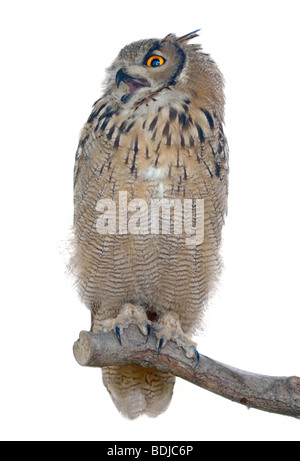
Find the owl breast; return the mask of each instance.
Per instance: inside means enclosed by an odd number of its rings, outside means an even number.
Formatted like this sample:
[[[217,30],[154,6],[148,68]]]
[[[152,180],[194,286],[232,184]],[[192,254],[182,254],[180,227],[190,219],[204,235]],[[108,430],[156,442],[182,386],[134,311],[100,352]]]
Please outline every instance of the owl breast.
[[[186,314],[182,326],[188,332],[196,325],[194,312],[201,318],[202,308],[219,273],[220,261],[218,254],[222,224],[226,206],[226,183],[222,177],[222,167],[217,167],[220,148],[220,133],[215,115],[200,105],[201,101],[192,103],[187,95],[171,99],[166,89],[166,94],[149,101],[131,111],[117,107],[106,99],[98,100],[82,133],[78,154],[77,168],[80,173],[75,189],[75,212],[76,228],[80,236],[77,246],[77,257],[80,261],[79,274],[80,290],[85,302],[93,310],[101,311],[104,319],[111,312],[117,312],[124,301],[138,302],[152,313],[170,309],[180,312],[184,310]],[[204,240],[198,245],[187,245],[185,234],[151,234],[151,201],[163,198],[167,200],[180,200],[183,211],[184,200],[204,199]],[[126,193],[127,206],[137,199],[146,204],[148,211],[148,227],[146,233],[119,233],[119,203],[120,193]],[[104,199],[114,200],[116,212],[115,233],[100,235],[97,231],[97,203]],[[81,157],[85,161],[80,165]]]

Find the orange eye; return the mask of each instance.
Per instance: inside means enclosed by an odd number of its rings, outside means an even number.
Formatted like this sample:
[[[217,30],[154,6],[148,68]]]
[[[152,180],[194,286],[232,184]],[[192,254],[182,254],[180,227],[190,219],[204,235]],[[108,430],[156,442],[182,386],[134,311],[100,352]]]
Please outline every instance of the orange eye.
[[[147,58],[146,65],[149,67],[158,67],[164,64],[165,63],[165,59],[160,56],[156,55],[154,55]]]

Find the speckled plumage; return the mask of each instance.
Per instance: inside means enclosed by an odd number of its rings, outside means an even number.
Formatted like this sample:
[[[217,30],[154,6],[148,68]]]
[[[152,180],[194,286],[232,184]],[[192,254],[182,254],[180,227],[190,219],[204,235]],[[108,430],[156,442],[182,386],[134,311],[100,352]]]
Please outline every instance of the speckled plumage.
[[[75,248],[72,264],[82,300],[92,312],[92,331],[97,332],[103,329],[112,329],[118,324],[138,323],[144,333],[145,321],[151,323],[159,338],[173,339],[188,350],[193,344],[188,338],[200,324],[208,297],[220,271],[221,261],[219,253],[222,229],[227,206],[227,190],[228,162],[226,139],[222,128],[224,113],[223,79],[215,63],[199,46],[187,43],[197,35],[193,33],[179,39],[172,33],[162,40],[151,39],[135,42],[125,47],[109,69],[104,95],[95,103],[91,114],[82,131],[76,157],[74,190],[75,206],[74,224]],[[118,201],[120,191],[127,191],[128,202],[138,197],[150,205],[151,199],[204,199],[204,241],[198,245],[186,245],[185,235],[163,234],[126,234],[100,235],[96,225],[99,214],[96,203],[103,198]],[[166,409],[171,399],[175,379],[172,375],[155,370],[131,366],[103,368],[103,380],[119,410],[127,417],[134,418],[143,413],[155,416]],[[153,68],[145,64],[150,55],[164,56],[164,65]],[[119,221],[117,212],[117,229]]]

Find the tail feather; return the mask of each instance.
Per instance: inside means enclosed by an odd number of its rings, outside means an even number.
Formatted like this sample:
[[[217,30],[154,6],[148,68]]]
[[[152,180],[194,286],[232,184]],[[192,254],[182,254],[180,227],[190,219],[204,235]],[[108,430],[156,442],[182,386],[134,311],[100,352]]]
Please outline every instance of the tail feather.
[[[168,407],[172,397],[175,378],[171,373],[163,372],[153,368],[145,368],[138,366],[130,365],[122,366],[106,367],[102,369],[103,382],[111,396],[115,405],[122,415],[130,419],[134,419],[145,413],[151,417],[155,417],[164,412]]]

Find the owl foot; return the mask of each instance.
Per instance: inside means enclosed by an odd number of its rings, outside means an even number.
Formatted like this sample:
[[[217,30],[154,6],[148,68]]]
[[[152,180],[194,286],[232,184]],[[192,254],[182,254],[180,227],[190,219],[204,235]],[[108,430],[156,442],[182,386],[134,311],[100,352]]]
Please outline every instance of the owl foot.
[[[199,353],[196,348],[196,344],[188,338],[188,336],[183,333],[180,323],[178,314],[173,312],[168,312],[159,318],[158,322],[155,326],[155,333],[158,340],[157,344],[158,350],[157,358],[159,357],[161,350],[167,342],[167,341],[171,340],[175,342],[178,346],[183,348],[188,358],[196,357],[196,361],[195,368],[197,367],[200,358]]]
[[[117,317],[113,319],[108,319],[98,322],[98,325],[101,327],[100,330],[105,332],[110,331],[114,331],[121,346],[122,342],[121,338],[123,330],[128,327],[132,324],[136,324],[139,328],[142,333],[146,336],[146,342],[147,344],[150,335],[151,329],[151,322],[148,318],[143,308],[137,305],[129,303],[125,303],[121,309]]]

